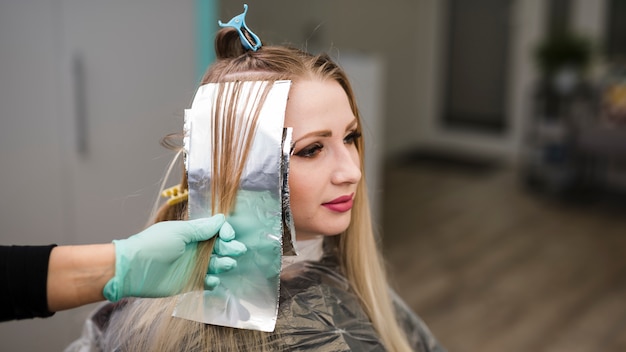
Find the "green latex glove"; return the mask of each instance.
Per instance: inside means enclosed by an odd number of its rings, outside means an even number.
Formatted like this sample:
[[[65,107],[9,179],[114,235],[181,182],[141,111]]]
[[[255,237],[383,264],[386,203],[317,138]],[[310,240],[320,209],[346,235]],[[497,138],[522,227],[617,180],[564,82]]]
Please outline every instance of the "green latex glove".
[[[180,293],[184,284],[188,281],[191,270],[196,260],[197,243],[209,239],[218,234],[205,280],[205,289],[211,289],[219,284],[219,279],[213,275],[236,268],[237,262],[232,257],[236,257],[246,252],[246,246],[234,239],[235,233],[221,213],[212,217],[186,221],[172,221],[160,222],[151,226],[140,233],[123,240],[114,240],[116,257],[116,266],[115,275],[104,287],[103,294],[106,299],[114,302],[124,297],[164,297]]]

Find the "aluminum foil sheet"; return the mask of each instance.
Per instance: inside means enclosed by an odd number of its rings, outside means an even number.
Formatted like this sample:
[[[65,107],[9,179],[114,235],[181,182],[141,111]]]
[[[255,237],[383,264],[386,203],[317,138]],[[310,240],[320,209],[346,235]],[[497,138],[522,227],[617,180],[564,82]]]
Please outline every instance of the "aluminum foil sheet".
[[[234,228],[237,240],[244,243],[248,249],[247,253],[237,259],[237,268],[217,275],[221,284],[213,290],[191,292],[181,295],[173,316],[209,324],[262,331],[274,331],[278,307],[279,285],[282,252],[294,253],[293,236],[288,197],[288,165],[292,131],[283,129],[286,103],[291,81],[268,82],[262,81],[220,83],[227,92],[222,102],[237,96],[237,122],[243,134],[251,131],[246,125],[250,115],[258,107],[260,92],[269,84],[273,85],[261,108],[257,127],[238,189],[234,212],[227,214],[227,220]],[[210,187],[214,152],[212,118],[221,119],[218,113],[214,113],[220,84],[207,84],[199,88],[190,109],[185,111],[185,130],[184,147],[186,151],[185,165],[187,169],[189,186],[189,218],[194,219],[212,215]],[[219,150],[215,155],[222,155]]]

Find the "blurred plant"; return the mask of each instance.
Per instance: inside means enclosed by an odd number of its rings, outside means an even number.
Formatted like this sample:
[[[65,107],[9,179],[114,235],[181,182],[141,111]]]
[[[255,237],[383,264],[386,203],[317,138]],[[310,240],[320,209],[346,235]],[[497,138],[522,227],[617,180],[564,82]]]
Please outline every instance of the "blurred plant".
[[[553,34],[549,36],[537,46],[534,53],[536,62],[542,74],[546,77],[551,76],[563,68],[573,69],[582,73],[588,68],[591,62],[592,54],[592,48],[591,41],[586,37],[576,34],[568,32]]]

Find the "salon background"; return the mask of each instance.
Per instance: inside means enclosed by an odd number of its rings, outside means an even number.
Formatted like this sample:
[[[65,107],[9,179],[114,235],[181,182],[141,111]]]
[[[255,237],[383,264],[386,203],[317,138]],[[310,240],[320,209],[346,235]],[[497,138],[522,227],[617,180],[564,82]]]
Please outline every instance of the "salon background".
[[[395,287],[450,351],[623,351],[626,347],[625,274],[626,108],[626,5],[618,0],[423,0],[359,1],[251,0],[248,22],[265,43],[288,43],[314,51],[327,51],[345,66],[353,81],[364,119],[368,147],[367,174],[376,220]],[[210,61],[216,22],[241,12],[242,3],[235,1],[7,0],[0,2],[0,217],[2,244],[71,244],[103,242],[138,232],[146,222],[171,153],[159,145],[160,137],[180,129],[183,109],[188,106],[202,71]],[[0,324],[0,349],[4,351],[60,350],[79,335],[82,323],[93,305],[57,314],[52,318]]]

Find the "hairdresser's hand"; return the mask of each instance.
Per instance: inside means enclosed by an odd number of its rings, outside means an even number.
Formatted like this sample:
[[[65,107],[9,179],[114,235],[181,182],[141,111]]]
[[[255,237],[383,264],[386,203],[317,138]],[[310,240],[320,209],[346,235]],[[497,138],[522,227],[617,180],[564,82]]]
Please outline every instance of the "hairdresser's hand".
[[[230,257],[241,255],[247,250],[242,243],[234,240],[234,231],[221,213],[209,218],[186,221],[168,221],[155,224],[138,234],[123,240],[114,240],[116,257],[115,276],[104,286],[103,296],[110,301],[116,301],[124,297],[163,297],[180,293],[185,285],[190,279],[191,271],[196,260],[197,242],[208,240],[219,233],[214,246],[214,254],[211,259],[205,284],[209,289],[220,283],[212,274],[230,270],[236,266],[236,261]]]

